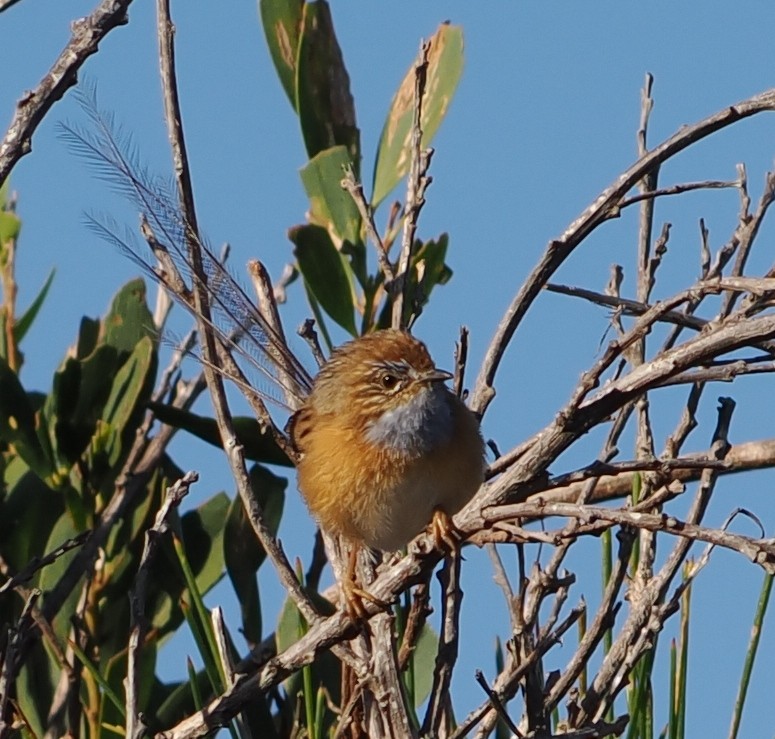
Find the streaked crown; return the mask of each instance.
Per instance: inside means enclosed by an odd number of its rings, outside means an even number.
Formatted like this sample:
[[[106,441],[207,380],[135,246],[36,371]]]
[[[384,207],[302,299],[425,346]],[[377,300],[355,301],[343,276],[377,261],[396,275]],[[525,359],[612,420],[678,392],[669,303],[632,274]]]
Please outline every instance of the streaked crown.
[[[388,329],[371,334],[347,343],[336,349],[315,380],[312,395],[313,402],[319,410],[324,411],[338,406],[345,411],[351,402],[356,402],[365,410],[372,406],[382,410],[405,403],[414,395],[422,389],[422,385],[432,381],[448,379],[451,375],[437,370],[424,344],[404,331]]]

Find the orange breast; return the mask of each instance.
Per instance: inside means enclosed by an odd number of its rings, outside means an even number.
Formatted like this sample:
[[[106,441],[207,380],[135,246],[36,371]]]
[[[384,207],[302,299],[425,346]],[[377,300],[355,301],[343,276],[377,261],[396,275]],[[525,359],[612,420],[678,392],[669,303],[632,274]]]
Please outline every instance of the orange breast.
[[[457,398],[451,395],[454,431],[448,442],[418,457],[380,445],[364,442],[364,432],[342,424],[342,419],[318,419],[314,429],[305,435],[304,453],[298,465],[298,485],[311,511],[323,528],[375,548],[388,551],[400,548],[427,526],[436,507],[441,507],[450,515],[454,514],[473,496],[483,479],[483,444],[476,419]]]

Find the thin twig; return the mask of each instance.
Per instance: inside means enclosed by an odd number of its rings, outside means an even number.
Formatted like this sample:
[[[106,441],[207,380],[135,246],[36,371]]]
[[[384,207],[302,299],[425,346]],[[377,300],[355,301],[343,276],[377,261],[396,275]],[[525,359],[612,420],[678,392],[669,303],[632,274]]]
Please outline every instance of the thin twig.
[[[579,287],[549,283],[544,287],[548,291],[584,299],[596,304],[614,308],[629,316],[641,316],[654,306],[640,301],[618,297]],[[716,277],[700,281],[696,284],[704,294],[713,294],[723,291],[749,292],[754,295],[764,295],[775,289],[775,282],[770,278],[720,278]],[[660,315],[658,320],[694,330],[703,330],[710,321],[678,311],[669,311]]]
[[[464,391],[465,372],[468,353],[468,344],[469,332],[467,327],[461,325],[460,330],[459,339],[455,346],[455,367],[452,391],[462,399]]]
[[[376,700],[372,701],[368,695],[368,691],[364,691],[366,725],[375,729],[369,731],[369,736],[392,736],[410,739],[417,736],[409,717],[409,709],[398,662],[396,658],[396,635],[393,626],[394,618],[392,614],[380,613],[370,620],[371,635],[370,664],[373,676],[371,693]]]
[[[693,469],[698,470],[710,469],[719,470],[728,470],[730,465],[724,460],[713,459],[695,456],[683,458],[673,459],[644,458],[615,463],[608,463],[596,461],[584,468],[550,478],[544,489],[548,491],[554,488],[565,487],[583,480],[593,479],[597,480],[602,476],[624,474],[635,472],[658,472],[666,476],[671,475],[673,470]]]
[[[721,189],[734,188],[738,187],[738,181],[729,181],[708,180],[704,181],[679,184],[662,188],[650,190],[646,190],[636,195],[624,198],[619,204],[619,208],[623,209],[631,205],[647,200],[652,200],[659,197],[682,194],[688,192],[703,189]]]
[[[172,292],[182,296],[186,300],[192,300],[192,296],[172,256],[167,248],[157,237],[145,214],[140,215],[140,231],[142,235],[159,264],[155,269],[162,279],[163,284]],[[157,329],[162,328],[158,324]]]
[[[487,543],[486,548],[493,567],[494,577],[494,582],[501,590],[504,596],[509,614],[512,631],[517,628],[517,617],[515,613],[514,602],[514,593],[508,578],[503,562],[495,545]]]
[[[410,273],[412,253],[419,215],[425,202],[424,193],[431,180],[427,175],[433,150],[422,150],[422,129],[423,99],[425,92],[430,42],[423,41],[418,59],[415,64],[414,107],[411,142],[411,163],[408,177],[402,240],[395,280],[397,284],[392,311],[392,328],[402,328],[405,324],[405,303],[414,299],[410,292]]]
[[[516,736],[520,738],[524,736],[519,730],[510,717],[496,692],[492,690],[486,680],[481,670],[477,669],[475,673],[476,681],[482,688],[487,695],[490,702],[500,718]]]
[[[279,384],[285,391],[286,402],[291,410],[297,410],[299,405],[297,399],[305,394],[304,389],[298,384],[296,375],[292,367],[289,367],[286,361],[290,354],[282,325],[270,276],[264,265],[258,260],[249,260],[248,265],[248,271],[258,298],[260,312],[274,333],[274,338],[284,346],[286,350],[280,350],[275,342],[270,342],[267,346],[267,351],[271,356],[282,378]]]
[[[163,402],[169,391],[172,385],[172,378],[176,376],[179,371],[184,358],[189,355],[196,343],[197,333],[193,328],[178,344],[173,352],[169,362],[167,366],[162,373],[158,384],[151,397],[151,401],[157,403]]]
[[[420,582],[414,590],[411,606],[406,621],[403,637],[398,655],[398,664],[401,671],[406,670],[428,616],[434,611],[430,605],[430,592],[428,582]]]
[[[188,492],[191,485],[198,480],[198,474],[190,471],[166,490],[164,501],[156,515],[154,523],[146,533],[144,546],[135,580],[134,586],[130,592],[130,609],[131,625],[127,655],[126,702],[126,736],[130,739],[140,739],[148,730],[139,711],[138,698],[140,671],[140,656],[147,627],[147,620],[145,615],[147,591],[150,568],[163,536],[168,530],[167,518],[171,510],[178,506]]]
[[[601,718],[625,684],[627,676],[641,654],[651,647],[653,634],[662,628],[665,620],[672,612],[664,612],[661,620],[652,618],[654,606],[665,599],[667,589],[679,571],[693,540],[686,537],[678,537],[663,566],[644,586],[630,593],[630,611],[582,702],[577,725],[583,725],[585,721]],[[705,471],[687,516],[686,525],[699,527],[709,502],[717,476],[713,471]],[[723,458],[728,450],[727,436],[734,403],[727,399],[722,399],[712,445],[717,458]]]
[[[309,346],[315,360],[319,368],[323,366],[326,362],[318,338],[316,331],[314,329],[314,320],[308,317],[297,330],[297,334],[306,341]]]
[[[460,609],[462,594],[459,583],[461,558],[459,551],[453,551],[445,560],[444,566],[439,574],[439,579],[442,585],[443,595],[441,619],[442,625],[433,676],[433,683],[421,734],[427,736],[439,736],[442,731],[447,705],[448,694],[454,667],[458,654]]]
[[[362,185],[357,179],[351,166],[346,166],[341,185],[352,197],[358,209],[366,228],[367,235],[374,245],[377,253],[378,262],[384,277],[385,288],[391,296],[395,294],[395,275],[393,267],[390,261],[388,251],[376,228],[373,216],[373,211],[365,196]]]
[[[496,692],[503,705],[515,695],[518,685],[528,670],[551,648],[562,641],[563,636],[578,620],[584,610],[582,606],[575,607],[571,612],[555,630],[537,642],[534,649],[526,658],[524,662],[517,665],[512,661],[494,682],[492,689]],[[469,714],[451,734],[450,739],[461,739],[468,736],[473,728],[494,710],[490,698]]]
[[[521,516],[532,518],[552,516],[565,516],[580,520],[586,525],[570,532],[563,530],[546,532],[541,538],[558,542],[570,535],[574,537],[590,533],[599,534],[606,525],[596,526],[597,522],[604,522],[609,525],[624,525],[643,530],[666,533],[692,541],[701,541],[738,552],[770,573],[775,573],[775,540],[768,538],[756,538],[727,532],[722,529],[704,527],[665,513],[653,514],[617,509],[577,505],[573,503],[555,503],[543,505],[539,502],[518,504],[494,509],[484,516],[492,522],[511,519],[515,508]]]
[[[21,584],[28,582],[37,571],[53,563],[63,555],[69,551],[78,547],[82,546],[85,541],[91,534],[91,530],[87,530],[65,541],[49,553],[41,557],[33,557],[18,574],[12,577],[0,586],[0,594]]]
[[[33,622],[32,612],[36,603],[42,592],[34,588],[29,594],[17,623],[10,632],[4,657],[0,671],[0,739],[5,739],[13,729],[13,724],[7,716],[8,702],[16,675],[22,663],[23,656],[20,652],[21,640]]]
[[[760,439],[732,446],[729,452],[723,461],[725,468],[717,471],[721,475],[768,468],[775,465],[775,439]],[[622,470],[621,474],[613,475],[603,475],[597,479],[594,494],[590,502],[599,502],[623,497],[631,492],[634,478],[640,471],[625,472],[621,467],[614,467]],[[561,487],[548,491],[545,485],[536,485],[535,491],[526,497],[526,501],[541,498],[547,502],[575,502],[582,487],[586,481],[578,481],[565,487]],[[689,466],[672,469],[670,475],[674,482],[684,484],[697,481],[701,477],[702,467]],[[682,459],[690,460],[708,459],[709,450],[685,455]]]
[[[298,272],[294,264],[288,262],[284,267],[281,276],[274,284],[274,295],[275,299],[278,304],[285,304],[287,297],[287,286],[295,279],[298,274]]]
[[[712,360],[716,356],[775,337],[775,317],[767,315],[744,320],[733,317],[716,327],[714,331],[698,335],[676,348],[642,365],[626,375],[610,382],[594,396],[584,402],[578,403],[596,384],[604,367],[609,365],[614,356],[626,348],[627,342],[616,342],[590,372],[584,375],[569,404],[547,428],[533,437],[533,442],[517,462],[476,498],[473,505],[464,510],[463,516],[474,514],[474,507],[500,502],[506,498],[520,481],[526,482],[537,477],[536,471],[546,468],[538,459],[553,460],[581,433],[642,393],[660,385],[661,381]],[[680,301],[678,297],[655,305],[653,312],[647,312],[627,335],[634,341],[656,319],[656,315],[675,308]]]
[[[283,585],[309,623],[314,623],[319,617],[314,606],[302,589],[282,549],[264,521],[260,505],[252,492],[244,461],[243,451],[237,440],[229,412],[221,376],[213,370],[217,360],[209,310],[205,273],[202,265],[193,195],[180,114],[175,70],[173,36],[168,0],[157,0],[158,27],[161,73],[165,104],[165,111],[174,162],[183,221],[192,232],[189,241],[189,261],[193,274],[193,295],[204,357],[204,370],[221,436],[238,490],[252,527],[276,569]]]
[[[12,169],[20,158],[30,152],[33,133],[55,102],[62,98],[67,90],[76,84],[78,71],[90,56],[97,52],[100,43],[110,31],[127,23],[127,10],[133,0],[103,0],[91,14],[72,23],[70,40],[49,70],[34,89],[26,92],[18,102],[12,121],[0,145],[0,184],[4,183]]]
[[[502,319],[488,348],[472,395],[471,408],[482,415],[494,396],[494,379],[506,349],[514,333],[543,286],[576,248],[601,224],[615,214],[617,204],[644,176],[682,150],[717,131],[753,115],[775,109],[775,89],[771,89],[722,110],[692,125],[683,126],[673,135],[641,157],[596,198],[592,203],[563,233],[559,238],[550,242],[541,258],[515,296]]]

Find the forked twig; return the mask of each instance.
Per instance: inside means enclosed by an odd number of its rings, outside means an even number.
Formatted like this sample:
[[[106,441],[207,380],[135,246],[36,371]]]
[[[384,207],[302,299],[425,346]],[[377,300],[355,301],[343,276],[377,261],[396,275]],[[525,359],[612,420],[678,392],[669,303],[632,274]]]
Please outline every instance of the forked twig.
[[[130,739],[140,739],[148,730],[141,718],[138,706],[138,697],[140,673],[140,656],[147,627],[147,622],[145,614],[148,582],[151,566],[163,536],[168,529],[167,517],[172,509],[177,507],[188,493],[190,486],[199,479],[196,472],[189,472],[167,489],[164,500],[155,518],[154,524],[146,533],[145,542],[133,588],[130,593],[130,607],[131,627],[127,652],[126,707],[126,736]]]
[[[100,43],[109,32],[127,23],[127,10],[133,0],[103,0],[91,14],[73,23],[71,38],[52,66],[34,90],[26,92],[18,102],[13,118],[0,145],[0,184],[5,182],[12,169],[20,158],[30,152],[33,133],[56,101],[62,98],[66,91],[77,83],[77,73],[89,57],[97,52]]]
[[[428,67],[428,57],[430,50],[430,42],[422,41],[420,54],[415,66],[414,107],[411,142],[411,163],[407,183],[407,190],[401,248],[395,275],[397,285],[392,312],[392,328],[402,328],[404,324],[405,304],[414,297],[410,295],[410,273],[412,253],[419,215],[425,202],[424,196],[425,191],[431,180],[427,175],[433,149],[422,151],[422,125],[423,105]]]
[[[486,353],[472,396],[471,407],[482,415],[494,396],[494,378],[511,338],[543,286],[581,242],[614,213],[621,200],[643,177],[682,150],[717,131],[753,115],[775,109],[775,89],[771,89],[722,110],[692,125],[684,126],[673,135],[641,157],[596,198],[588,208],[571,224],[559,238],[550,242],[541,258],[515,296],[500,323]]]

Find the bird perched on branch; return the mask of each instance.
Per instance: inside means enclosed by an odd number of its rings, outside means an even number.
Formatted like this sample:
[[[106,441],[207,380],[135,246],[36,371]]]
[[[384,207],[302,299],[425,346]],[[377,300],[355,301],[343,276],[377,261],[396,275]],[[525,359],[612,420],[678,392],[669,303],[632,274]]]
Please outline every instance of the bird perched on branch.
[[[431,523],[437,542],[451,541],[451,517],[469,501],[484,480],[483,442],[476,417],[443,383],[453,376],[436,368],[424,344],[406,332],[388,329],[357,338],[336,349],[315,379],[311,393],[288,425],[291,441],[298,454],[298,486],[311,512],[326,532],[342,535],[352,542],[383,551],[399,550]],[[354,570],[355,558],[351,555],[349,580]]]
[[[137,244],[130,232],[122,232],[111,219],[88,218],[91,228],[117,246],[199,320],[224,355],[244,361],[288,399],[286,407],[300,408],[291,418],[288,429],[297,464],[299,488],[314,517],[328,533],[340,535],[354,544],[385,551],[398,550],[430,524],[438,545],[456,546],[451,517],[471,499],[484,478],[483,442],[475,415],[444,384],[452,375],[436,368],[424,344],[403,330],[380,330],[353,340],[336,349],[313,381],[286,343],[281,331],[267,320],[179,208],[178,199],[141,165],[114,126],[112,116],[99,110],[94,89],[87,89],[80,100],[94,128],[63,125],[63,133],[76,151],[85,156],[123,194],[128,195],[143,213],[145,243]],[[277,401],[247,381],[240,368],[229,369],[216,359],[205,360],[217,371],[236,382],[248,395],[265,399]],[[197,284],[207,296],[208,309],[202,314],[192,296]],[[274,430],[281,445],[287,442],[267,413],[261,420]],[[353,556],[343,591],[352,591]]]

